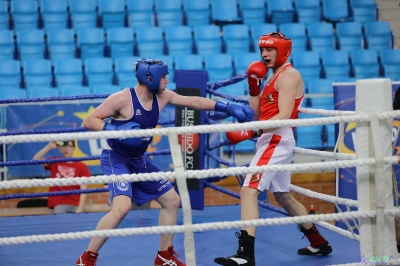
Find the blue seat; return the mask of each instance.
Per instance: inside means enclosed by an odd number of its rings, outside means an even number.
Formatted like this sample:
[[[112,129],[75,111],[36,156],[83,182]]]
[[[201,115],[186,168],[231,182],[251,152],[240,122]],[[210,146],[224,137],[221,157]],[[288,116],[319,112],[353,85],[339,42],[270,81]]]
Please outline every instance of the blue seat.
[[[262,23],[260,24],[254,24],[249,26],[251,39],[253,43],[254,49],[254,51],[258,51],[259,49],[259,38],[263,35],[267,34],[271,32],[276,32],[279,30],[278,29],[277,25],[273,24],[266,23]]]
[[[109,49],[110,55],[112,58],[124,56],[132,56],[134,52],[134,33],[132,28],[128,28],[124,27],[122,28],[111,28],[107,30],[107,42]]]
[[[381,57],[381,61],[384,71],[385,75],[384,76],[394,81],[400,81],[400,50],[396,49],[392,50],[385,50],[381,51],[380,55]]]
[[[244,24],[249,25],[264,23],[266,22],[266,10],[264,1],[254,0],[239,0],[239,4],[240,10],[242,14]]]
[[[104,56],[104,52],[105,42],[104,33],[103,29],[97,28],[80,28],[76,29],[77,41],[77,45],[80,51],[80,57],[83,59],[94,57],[100,57]]]
[[[208,81],[211,82],[220,81],[226,79],[231,78],[233,74],[233,66],[232,64],[233,60],[231,55],[227,54],[211,54],[213,55],[208,55],[204,56],[204,62],[205,70],[207,71],[208,75]]]
[[[347,51],[339,50],[327,50],[322,53],[322,63],[326,79],[331,79],[337,82],[341,81],[344,78],[350,78],[351,69],[349,59],[349,55]]]
[[[178,26],[183,25],[182,0],[167,0],[169,1],[161,0],[155,0],[155,8],[157,25],[160,27],[165,27]]]
[[[271,23],[279,25],[285,23],[291,23],[295,21],[296,10],[294,9],[292,0],[281,0],[277,1],[273,0],[267,0],[267,4],[268,16]]]
[[[90,87],[84,86],[66,86],[59,89],[61,97],[62,96],[71,96],[86,95],[90,95],[92,94],[91,89]]]
[[[322,0],[322,3],[323,17],[326,21],[333,22],[342,22],[349,21],[351,20],[351,16],[349,12],[349,7],[347,1],[348,0],[337,0],[333,1],[329,0]]]
[[[68,15],[67,6],[68,8],[67,0],[56,1],[52,0],[39,0],[41,15],[43,22],[43,26],[45,29],[56,28],[67,28],[68,24]]]
[[[99,14],[101,15],[102,27],[105,29],[107,29],[115,27],[124,27],[125,25],[125,0],[111,0],[113,1],[105,0],[98,0],[99,6]]]
[[[0,85],[2,89],[5,88],[17,88],[21,87],[21,68],[20,61],[13,60],[9,59],[2,59],[4,60],[0,60]]]
[[[211,18],[210,6],[209,1],[201,1],[183,0],[183,7],[186,17],[187,25],[192,27],[211,24],[210,23],[210,16]]]
[[[312,79],[308,81],[308,93],[313,94],[332,94],[333,96],[333,87],[332,82],[333,84],[334,80],[328,79]],[[312,101],[316,98],[312,98],[311,101]],[[316,104],[318,101],[317,99]]]
[[[312,51],[315,51],[320,53],[325,50],[331,50],[336,48],[335,41],[335,34],[334,32],[332,23],[322,23],[318,22],[316,23],[309,23],[307,26],[308,35],[309,37],[310,47]]]
[[[222,44],[222,40],[220,34],[220,28],[215,25],[202,25],[193,27],[194,42],[197,54],[204,55],[217,53],[221,53]]]
[[[354,70],[354,74],[357,79],[374,78],[376,78],[380,76],[380,66],[378,60],[378,55],[377,51],[373,50],[356,50],[351,52],[351,57],[352,63]]]
[[[164,29],[165,35],[165,39],[167,47],[168,53],[170,55],[187,54],[191,54],[193,49],[192,28],[188,26],[169,26]]]
[[[27,98],[26,95],[26,90],[17,88],[10,89],[10,88],[8,89],[4,89],[0,90],[0,98],[1,100],[12,99],[22,99]]]
[[[363,49],[364,47],[364,40],[362,30],[362,26],[360,22],[344,22],[342,23],[337,23],[336,26],[336,33],[338,38],[340,50],[349,51]]]
[[[321,22],[322,20],[322,11],[319,0],[296,0],[294,1],[297,12],[298,20],[299,23],[308,24],[308,23]]]
[[[304,81],[306,82],[311,79],[315,79],[320,78],[321,68],[319,61],[319,56],[318,52],[310,51],[302,51],[304,52],[299,52],[292,54],[293,65],[297,68],[296,69],[300,72],[302,76]]]
[[[295,53],[298,51],[301,52],[306,50],[307,48],[307,37],[306,28],[305,24],[299,23],[286,23],[279,25],[279,29],[285,36],[289,37],[292,41],[292,52]]]
[[[46,31],[48,50],[48,57],[52,59],[63,58],[74,58],[76,54],[75,40],[74,36],[75,34],[73,29],[50,29]]]
[[[10,17],[8,11],[8,1],[0,1],[0,30],[7,29],[11,28],[10,27]]]
[[[38,87],[48,87],[52,85],[52,76],[51,61],[43,59],[37,59],[35,60],[28,60],[23,62],[23,73],[25,84],[25,88],[32,89]]]
[[[123,87],[112,85],[106,85],[96,84],[95,86],[91,87],[91,92],[94,94],[111,94],[119,91],[124,88]]]
[[[364,30],[368,49],[378,50],[378,51],[386,49],[391,49],[392,47],[392,34],[389,23],[384,21],[373,21],[375,22],[370,22],[364,23]]]
[[[97,23],[97,10],[96,12],[97,4],[97,0],[84,0],[86,1],[78,0],[68,0],[69,4],[72,28],[77,29],[88,28],[92,28],[96,27]]]
[[[354,21],[363,23],[377,20],[377,6],[375,0],[350,0],[350,6],[352,10]]]
[[[24,29],[16,31],[16,34],[20,60],[39,59],[44,58],[45,50],[45,41],[44,34],[43,30],[35,29]]]
[[[130,57],[122,57],[116,58],[114,59],[115,71],[116,77],[120,88],[127,87],[132,87],[136,85],[137,84],[137,80],[134,74],[135,68],[135,67],[134,63],[136,63],[138,58],[133,56],[128,56]]]
[[[237,75],[242,74],[247,72],[247,69],[250,64],[255,61],[261,61],[262,57],[261,57],[260,53],[256,52],[252,53],[248,52],[249,53],[238,53],[233,55],[233,59],[234,67],[236,74]]]
[[[311,99],[311,107],[317,109],[334,110],[334,101],[333,96],[329,96],[331,97],[323,96],[325,97],[315,97]]]
[[[350,0],[350,6],[353,7],[376,7],[376,0]]]
[[[241,24],[233,24],[229,25],[224,25],[222,28],[223,34],[223,38],[226,48],[226,52],[229,54],[233,54],[231,55],[238,53],[250,52],[250,41],[249,28],[247,25]]]
[[[105,84],[112,85],[113,77],[113,66],[111,58],[98,57],[96,58],[89,58],[84,60],[84,71],[88,87],[92,87],[98,84]]]
[[[175,70],[202,70],[204,69],[203,64],[203,59],[201,55],[193,54],[189,54],[191,55],[178,55],[174,57],[175,66]]]
[[[42,98],[51,97],[55,97],[59,96],[59,91],[57,88],[51,87],[36,87],[38,88],[29,89],[27,90],[27,94],[29,98]]]
[[[210,0],[211,6],[211,18],[214,23],[229,22],[231,23],[234,22],[240,23],[242,20],[239,16],[239,10],[237,4],[237,0],[226,0],[222,1],[218,0]]]
[[[163,30],[159,27],[140,27],[135,30],[136,36],[136,41],[138,56],[151,58],[155,55],[162,54],[164,49],[163,44]]]
[[[128,17],[128,26],[132,28],[137,28],[151,26],[155,26],[155,16],[153,8],[153,1],[144,1],[130,0],[126,0],[127,9]]]
[[[72,86],[76,85],[81,86],[83,83],[83,69],[82,60],[75,58],[61,58],[53,60],[55,81],[56,85],[60,88],[64,86]]]
[[[1,29],[0,32],[0,58],[1,60],[8,59],[13,59],[14,57],[15,51],[14,36],[12,31],[4,29]]]
[[[322,137],[322,126],[300,126],[295,129],[296,133],[296,147],[306,148],[311,149],[321,149],[323,148]],[[299,113],[299,119],[304,119],[315,118],[318,116]]]
[[[14,30],[27,29],[36,29],[38,26],[39,13],[38,10],[38,5],[36,1],[28,0],[14,0],[10,2],[10,10],[13,21]]]
[[[245,97],[247,93],[248,89],[247,90],[248,86],[247,80],[242,80],[242,81],[232,84],[218,88],[218,92],[226,94],[230,96],[239,96]]]

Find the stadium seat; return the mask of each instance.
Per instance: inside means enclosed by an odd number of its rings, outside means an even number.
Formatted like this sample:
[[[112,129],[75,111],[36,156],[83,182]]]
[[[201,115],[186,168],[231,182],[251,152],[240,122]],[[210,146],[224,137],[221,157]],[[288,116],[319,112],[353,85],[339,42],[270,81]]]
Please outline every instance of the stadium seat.
[[[248,86],[247,80],[242,80],[242,81],[226,86],[221,87],[217,89],[218,92],[226,94],[230,96],[232,96],[245,97],[247,93],[248,89],[247,90]]]
[[[74,33],[73,29],[50,29],[46,31],[48,50],[48,58],[54,59],[61,58],[75,58],[76,52]]]
[[[392,47],[392,33],[391,31],[389,22],[383,21],[376,21],[372,22],[368,22],[364,23],[364,30],[366,38],[367,46],[368,50],[369,49],[380,51],[386,49],[391,49]]]
[[[345,22],[341,23],[337,23],[336,26],[336,33],[338,38],[339,46],[340,50],[349,51],[363,49],[364,47],[364,40],[362,30],[362,26],[360,22]]]
[[[59,91],[57,88],[51,87],[36,87],[38,88],[31,89],[27,89],[27,94],[29,98],[39,98],[54,97],[59,96]]]
[[[231,55],[227,54],[211,54],[213,55],[208,55],[204,56],[204,60],[205,70],[207,71],[208,75],[208,81],[211,82],[220,81],[226,79],[231,78],[233,74],[233,66],[232,64],[233,60]]]
[[[336,1],[328,0],[322,0],[322,5],[323,17],[326,21],[333,22],[342,22],[349,21],[352,19],[350,14],[349,13],[349,9],[348,5],[347,0],[334,0]]]
[[[10,2],[10,10],[13,21],[13,26],[14,30],[29,29],[34,29],[38,28],[38,21],[39,17],[38,6],[37,1],[27,0],[14,0]]]
[[[123,87],[112,85],[108,85],[96,84],[95,86],[91,87],[91,90],[92,94],[111,94],[119,91],[125,87]]]
[[[134,52],[134,33],[132,28],[129,28],[124,27],[120,28],[111,28],[107,30],[107,42],[110,54],[112,58],[124,56],[132,56]]]
[[[5,29],[0,29],[0,58],[1,60],[8,59],[13,59],[14,57],[15,51],[14,36],[12,31]]]
[[[266,11],[264,1],[254,0],[239,0],[239,4],[240,10],[242,14],[244,24],[249,25],[264,23],[266,22]]]
[[[278,1],[274,0],[267,0],[267,5],[268,15],[270,23],[276,24],[279,25],[285,23],[291,23],[295,21],[296,10],[294,9],[292,0],[280,0]]]
[[[125,25],[125,0],[98,0],[99,6],[99,14],[101,15],[102,27],[105,29],[107,29],[115,27],[124,27]]]
[[[4,89],[0,90],[0,98],[1,100],[12,99],[22,99],[27,98],[26,95],[26,90],[18,88],[7,88],[9,89]]]
[[[127,87],[133,87],[137,84],[137,80],[134,73],[135,67],[134,63],[136,63],[138,58],[136,57],[131,56],[129,57],[123,57],[115,58],[114,60],[116,79],[117,77],[118,84],[120,88]]]
[[[375,2],[375,0],[350,0],[350,6],[352,10],[354,21],[363,23],[377,20],[377,6]]]
[[[351,52],[351,58],[354,71],[355,78],[360,79],[372,78],[376,78],[380,76],[380,68],[378,60],[378,55],[377,51],[373,50],[356,50]]]
[[[333,87],[332,82],[333,84],[334,80],[326,79],[312,79],[308,81],[308,93],[313,94],[332,94],[333,97]],[[315,98],[310,99],[313,101],[314,99]]]
[[[387,78],[389,78],[393,81],[400,81],[400,52],[399,48],[394,50],[390,49],[391,50],[385,50],[381,51],[380,55],[381,57],[381,61],[385,75],[383,75]]]
[[[80,51],[80,57],[83,59],[94,57],[100,57],[104,56],[104,49],[105,45],[104,34],[104,30],[99,28],[80,28],[76,29],[77,39],[77,45]]]
[[[292,56],[293,64],[296,68],[301,74],[303,78],[303,81],[306,82],[311,79],[316,79],[320,78],[321,69],[319,61],[319,56],[318,52],[310,51],[302,51],[304,52],[299,52],[292,54]]]
[[[51,61],[43,59],[37,59],[35,60],[28,60],[23,62],[23,73],[25,84],[25,88],[32,89],[38,87],[48,87],[52,85],[52,76]]]
[[[254,49],[254,51],[258,51],[259,49],[259,38],[263,35],[267,34],[271,32],[276,32],[278,31],[277,26],[278,25],[266,23],[261,23],[263,24],[254,24],[249,26],[251,39],[253,43]]]
[[[97,24],[97,10],[96,12],[97,5],[97,0],[68,0],[69,4],[72,28],[76,29],[89,28],[95,28]]]
[[[218,25],[219,24],[223,25],[225,23],[234,23],[234,22],[238,23],[242,22],[242,20],[239,16],[239,11],[237,3],[237,0],[226,0],[222,1],[218,0],[210,0],[211,6],[211,16],[212,22],[213,22]]]
[[[233,55],[233,59],[234,67],[236,74],[236,75],[243,74],[247,72],[247,69],[250,64],[255,61],[260,61],[262,58],[259,52],[255,52],[253,53],[238,53]]]
[[[16,30],[16,34],[20,60],[40,59],[44,59],[45,49],[45,41],[44,34],[43,30],[35,29],[22,29],[17,31]]]
[[[321,22],[322,20],[322,11],[319,0],[294,0],[295,6],[297,11],[298,21],[299,23],[308,24],[308,23]]]
[[[86,80],[86,84],[90,87],[92,87],[98,84],[105,84],[112,85],[113,77],[113,66],[111,58],[104,58],[98,57],[96,58],[89,58],[84,60],[84,71]]]
[[[90,95],[92,94],[91,89],[90,87],[82,86],[66,86],[59,89],[61,97],[62,96],[71,96],[86,95]]]
[[[334,101],[333,96],[329,97],[323,96],[325,97],[313,97],[311,100],[311,107],[316,109],[333,110],[334,110]]]
[[[168,52],[168,55],[172,55],[172,56],[180,54],[191,54],[193,50],[192,28],[188,26],[169,26],[164,29],[165,35],[165,39]]]
[[[67,0],[53,1],[55,0],[39,0],[41,16],[43,21],[42,24],[45,29],[56,28],[62,29],[63,28],[67,28],[68,22]]]
[[[153,1],[144,1],[130,0],[126,0],[127,9],[128,17],[128,26],[132,28],[138,28],[142,27],[155,26],[155,16],[153,8]]]
[[[322,63],[326,79],[331,79],[339,83],[344,78],[349,78],[351,71],[349,59],[349,55],[347,51],[339,50],[327,50],[322,53]]]
[[[194,43],[197,54],[204,55],[217,53],[221,53],[222,45],[222,40],[220,34],[220,30],[219,26],[213,25],[202,25],[193,27]]]
[[[185,13],[187,25],[192,27],[211,24],[210,23],[210,15],[211,17],[210,6],[209,1],[199,1],[187,0],[183,0],[183,8]]]
[[[307,48],[307,37],[306,28],[305,24],[299,23],[286,23],[279,25],[279,29],[285,36],[289,37],[292,41],[292,53],[297,53],[295,52],[299,51],[301,52],[306,50]]]
[[[8,1],[0,1],[0,30],[10,29],[10,17],[8,11]]]
[[[2,89],[7,88],[20,88],[21,86],[21,72],[20,67],[21,69],[20,61],[8,59],[2,59],[4,60],[0,60],[0,85]]]
[[[226,49],[226,53],[233,55],[237,53],[241,53],[250,52],[250,41],[249,28],[247,25],[241,24],[233,24],[229,25],[226,25],[222,27],[223,37]]]
[[[164,49],[163,40],[163,30],[159,27],[140,27],[135,30],[136,36],[136,40],[138,55],[141,57],[146,57],[150,58],[156,55],[162,54]]]
[[[175,70],[202,70],[204,69],[203,64],[203,59],[201,55],[193,54],[189,54],[191,55],[178,55],[174,57],[175,66]]]
[[[321,51],[336,49],[335,40],[335,36],[332,23],[326,23],[318,22],[316,23],[310,23],[307,25],[307,29],[310,45],[311,50],[314,51],[319,52],[321,56]]]
[[[182,0],[167,0],[169,1],[161,0],[155,0],[155,8],[157,25],[160,27],[165,27],[178,26],[183,25]]]
[[[64,86],[75,86],[73,85],[81,86],[83,83],[83,69],[82,60],[75,58],[63,58],[59,59],[53,60],[54,72],[56,86],[60,88]]]
[[[322,130],[322,126],[299,126],[301,127],[296,127],[295,132],[296,130],[296,147],[312,149],[316,149],[318,150],[323,148],[323,145],[321,136]],[[312,115],[305,114],[299,113],[299,119],[303,119],[316,118],[316,116]]]

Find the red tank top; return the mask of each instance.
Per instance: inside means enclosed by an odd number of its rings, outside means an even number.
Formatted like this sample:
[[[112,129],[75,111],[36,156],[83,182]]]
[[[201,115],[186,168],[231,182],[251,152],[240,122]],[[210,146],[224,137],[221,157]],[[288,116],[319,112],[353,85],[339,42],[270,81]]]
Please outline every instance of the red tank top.
[[[275,87],[275,83],[281,72],[290,67],[294,67],[289,63],[288,63],[275,75],[270,83],[267,82],[264,87],[261,97],[260,110],[260,116],[259,120],[268,120],[278,114],[279,112],[278,102],[279,98],[279,91]],[[290,119],[298,119],[298,110],[302,103],[304,96],[304,92],[301,96],[295,99],[295,103]]]

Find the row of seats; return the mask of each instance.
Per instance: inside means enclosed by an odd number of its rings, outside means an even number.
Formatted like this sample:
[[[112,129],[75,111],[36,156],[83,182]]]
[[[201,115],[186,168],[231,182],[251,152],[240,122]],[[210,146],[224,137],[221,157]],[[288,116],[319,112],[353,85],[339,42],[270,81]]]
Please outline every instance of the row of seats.
[[[127,28],[112,28],[105,31],[99,28],[89,29],[85,28],[76,30],[68,29],[51,29],[46,31],[38,29],[27,29],[16,31],[14,36],[12,31],[0,30],[0,58],[7,59],[21,59],[21,60],[46,58],[53,59],[68,57],[88,58],[104,56],[109,57],[132,56],[151,57],[162,53],[170,55],[189,54],[195,53],[202,55],[224,52],[231,54],[246,52],[258,51],[258,39],[261,35],[278,30],[278,26],[274,24],[258,24],[251,27],[241,24],[232,24],[223,26],[209,25],[193,27],[185,26],[175,26],[163,28],[159,27],[144,27],[135,29]],[[279,25],[279,30],[291,38],[293,43],[293,51],[302,50],[322,51],[339,48],[347,51],[367,48],[374,50],[392,49],[392,35],[389,23],[385,22],[373,22],[367,23],[363,26],[357,22],[349,22],[336,24],[336,35],[332,23],[312,23],[307,25],[300,23],[291,23]]]
[[[166,26],[187,25],[191,26],[222,22],[229,23],[234,22],[243,23],[249,25],[268,22],[279,24],[297,21],[303,23],[319,22],[326,20],[336,22],[351,20],[365,22],[377,19],[376,5],[374,0],[334,0],[282,0],[278,1],[272,0],[215,0],[203,1],[181,0],[160,0],[148,1],[126,0],[61,0],[57,1],[51,0],[11,0],[9,7],[7,1],[0,1],[1,25],[6,28],[18,29],[39,27],[47,28],[65,28],[102,27],[106,29],[113,27],[139,27],[151,25],[158,26]]]

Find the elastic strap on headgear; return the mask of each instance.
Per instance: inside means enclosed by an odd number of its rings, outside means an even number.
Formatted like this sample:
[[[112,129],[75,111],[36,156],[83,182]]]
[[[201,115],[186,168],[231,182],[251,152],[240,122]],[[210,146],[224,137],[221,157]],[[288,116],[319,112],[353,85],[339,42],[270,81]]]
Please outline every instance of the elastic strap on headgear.
[[[135,64],[137,64],[135,72],[136,77],[139,81],[147,86],[153,94],[157,94],[159,91],[160,81],[163,76],[169,73],[168,69],[168,65],[164,62],[160,60],[146,59],[138,59]]]
[[[280,32],[271,32],[270,34],[264,35],[259,38],[259,48],[275,48],[277,51],[277,55],[275,65],[275,67],[278,67],[282,65],[287,59],[290,56],[292,47],[292,43],[291,39],[285,36]]]

